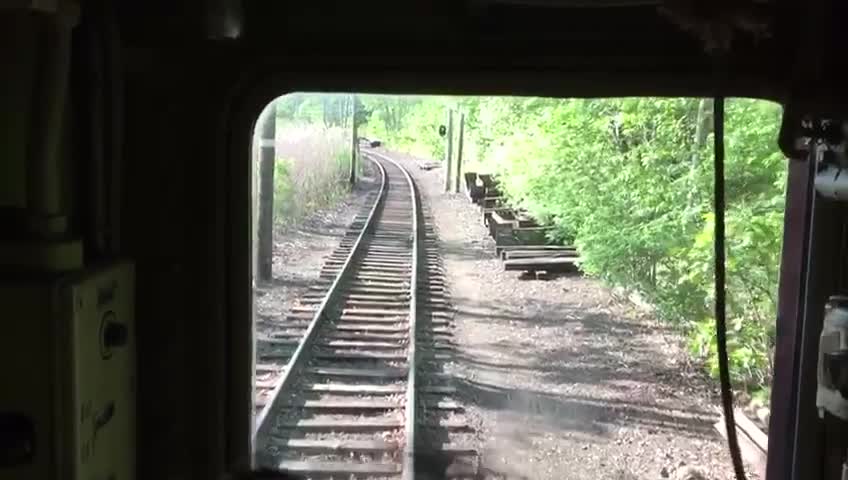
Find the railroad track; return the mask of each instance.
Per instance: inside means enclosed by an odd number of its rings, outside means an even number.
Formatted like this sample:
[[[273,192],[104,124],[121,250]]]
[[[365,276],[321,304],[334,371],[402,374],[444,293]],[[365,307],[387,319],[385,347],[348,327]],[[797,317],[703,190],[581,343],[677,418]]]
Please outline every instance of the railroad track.
[[[371,212],[378,200],[381,188],[367,194],[364,204],[347,229],[339,245],[329,257],[316,285],[310,286],[310,291],[297,300],[294,305],[281,319],[268,316],[259,316],[257,322],[267,333],[257,336],[254,393],[254,407],[257,420],[256,425],[260,425],[269,412],[276,388],[279,384],[290,360],[297,347],[301,342],[315,316],[316,306],[320,304],[326,296],[331,285],[327,284],[326,278],[332,275],[331,271],[333,266],[347,259],[369,218]],[[382,171],[377,168],[379,177]]]
[[[450,354],[450,314],[433,231],[427,227],[413,180],[399,164],[377,153],[367,153],[383,180],[369,213],[358,215],[337,251],[327,261],[321,273],[321,282],[289,315],[258,349],[261,361],[271,357],[261,355],[279,347],[294,348],[292,353],[281,353],[275,366],[257,368],[258,412],[254,437],[259,467],[277,468],[309,478],[393,478],[407,480],[437,478],[472,478],[475,474],[476,452],[452,441],[468,429],[458,404],[449,398],[455,391],[439,368]]]

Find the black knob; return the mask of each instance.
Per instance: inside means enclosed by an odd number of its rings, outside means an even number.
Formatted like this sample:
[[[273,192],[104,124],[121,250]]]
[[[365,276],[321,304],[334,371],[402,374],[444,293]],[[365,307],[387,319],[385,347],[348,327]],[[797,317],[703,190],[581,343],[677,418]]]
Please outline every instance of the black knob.
[[[107,322],[104,329],[104,336],[103,341],[105,346],[110,348],[124,346],[127,344],[128,336],[128,330],[125,324],[113,322]]]
[[[127,345],[129,335],[128,328],[125,324],[118,322],[116,314],[112,311],[108,311],[103,316],[101,320],[100,333],[100,349],[101,356],[104,360],[112,357],[112,349],[116,347],[122,347]]]

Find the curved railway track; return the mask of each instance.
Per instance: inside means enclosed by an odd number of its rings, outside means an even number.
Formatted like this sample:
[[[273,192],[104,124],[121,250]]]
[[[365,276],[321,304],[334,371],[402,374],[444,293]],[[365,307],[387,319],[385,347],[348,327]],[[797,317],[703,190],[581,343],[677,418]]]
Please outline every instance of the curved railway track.
[[[369,212],[358,214],[336,252],[325,262],[320,284],[296,306],[270,338],[260,339],[257,373],[257,405],[261,407],[256,418],[255,443],[259,467],[277,468],[309,478],[382,478],[404,479],[442,478],[457,457],[475,457],[475,451],[451,444],[451,433],[468,429],[464,421],[456,416],[460,409],[448,396],[455,390],[444,383],[438,365],[450,349],[445,290],[431,228],[427,228],[412,177],[399,164],[375,152],[365,156],[374,163],[383,181]],[[474,477],[473,468],[465,463],[448,476],[459,478]]]

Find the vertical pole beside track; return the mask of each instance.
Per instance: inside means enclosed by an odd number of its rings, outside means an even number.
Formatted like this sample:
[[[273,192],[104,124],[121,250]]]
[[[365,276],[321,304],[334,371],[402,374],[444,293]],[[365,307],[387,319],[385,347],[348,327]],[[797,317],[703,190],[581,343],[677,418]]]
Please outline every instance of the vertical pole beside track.
[[[349,182],[351,186],[355,185],[356,181],[357,158],[358,154],[358,135],[357,112],[357,99],[356,95],[352,95],[352,145],[349,178]]]
[[[465,117],[464,113],[460,113],[458,140],[457,151],[456,170],[454,190],[455,194],[460,192],[460,181],[462,176],[463,146],[464,129]]]
[[[252,287],[256,288],[256,272],[258,272],[258,238],[259,186],[259,163],[260,141],[258,133],[254,132],[252,139],[251,152],[251,229],[251,268],[253,272],[252,279]]]
[[[276,106],[273,102],[266,108],[265,115],[260,119],[261,137],[260,141],[259,194],[258,230],[258,257],[257,274],[260,281],[267,282],[272,281],[273,235],[274,176],[275,148]]]
[[[448,110],[447,144],[446,148],[445,171],[445,192],[450,192],[451,181],[453,137],[453,109]]]

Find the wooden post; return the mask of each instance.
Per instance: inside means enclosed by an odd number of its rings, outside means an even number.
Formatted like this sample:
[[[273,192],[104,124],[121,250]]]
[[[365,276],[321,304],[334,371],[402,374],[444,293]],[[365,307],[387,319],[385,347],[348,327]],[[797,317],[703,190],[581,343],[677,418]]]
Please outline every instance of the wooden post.
[[[264,117],[260,119],[261,136],[260,141],[259,195],[258,230],[258,257],[257,274],[259,281],[268,282],[272,281],[273,235],[274,217],[273,213],[274,199],[274,180],[276,108],[273,103],[267,107]]]
[[[254,132],[252,137],[251,154],[251,210],[252,214],[251,233],[251,265],[254,272],[258,272],[258,218],[259,206],[258,199],[259,177],[259,160],[260,144],[258,132]],[[254,273],[252,286],[255,288],[257,284],[256,274]]]
[[[451,171],[453,140],[453,110],[449,108],[448,113],[447,142],[445,168],[445,192],[449,192],[451,184]]]
[[[349,176],[349,182],[351,186],[355,185],[356,181],[357,155],[358,153],[358,135],[357,112],[357,100],[356,95],[352,95],[352,145]]]
[[[454,193],[460,193],[460,180],[462,176],[462,163],[463,147],[464,125],[464,113],[460,113],[459,127],[457,151],[456,170]]]

